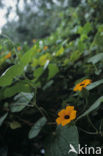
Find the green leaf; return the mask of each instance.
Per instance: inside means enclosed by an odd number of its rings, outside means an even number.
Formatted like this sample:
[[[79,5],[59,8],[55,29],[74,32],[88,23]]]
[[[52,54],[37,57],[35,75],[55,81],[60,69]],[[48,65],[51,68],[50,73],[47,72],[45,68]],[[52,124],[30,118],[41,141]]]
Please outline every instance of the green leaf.
[[[40,67],[36,69],[35,68],[34,75],[35,80],[37,80],[42,74],[44,72],[43,67]]]
[[[55,64],[49,64],[48,68],[49,70],[48,80],[55,76],[57,72],[58,74],[59,71],[58,66]]]
[[[34,138],[38,135],[45,124],[46,124],[47,120],[45,117],[43,117],[37,121],[33,126],[29,132],[28,136],[30,140],[31,139]]]
[[[92,29],[91,23],[87,22],[89,23],[86,23],[83,27],[79,26],[78,29],[78,33],[82,35],[82,34],[86,34],[87,35]]]
[[[23,55],[20,60],[20,63],[24,65],[22,66],[26,66],[32,59],[34,55],[35,56],[37,52],[36,50],[37,48],[36,44],[35,46],[34,46]]]
[[[46,144],[46,149],[45,147],[46,152],[45,155],[48,156],[68,156],[69,154],[68,153],[70,149],[70,144],[74,146],[73,147],[78,151],[78,142],[79,144],[78,137],[78,131],[76,126],[66,126],[64,127],[58,126],[56,130],[56,132],[53,136],[49,137],[49,138]],[[77,156],[77,154],[71,152],[70,155],[70,156]]]
[[[31,66],[32,64],[32,67],[36,67],[39,63],[39,60],[35,58],[33,58],[32,62]]]
[[[19,94],[15,96],[14,100],[16,101],[12,103],[10,108],[11,110],[11,112],[19,112],[23,110],[29,103],[32,99],[34,95],[34,93],[25,93],[23,92],[19,93]]]
[[[96,64],[97,63],[102,60],[103,60],[103,53],[100,53],[88,59],[88,63]]]
[[[21,81],[17,83],[10,87],[6,88],[5,88],[1,91],[0,98],[0,99],[4,99],[15,95],[16,94],[20,92],[30,92],[31,91],[30,86],[25,82],[27,81]]]
[[[102,97],[98,98],[92,106],[90,106],[90,108],[81,115],[79,116],[77,120],[87,115],[93,111],[98,108],[103,101],[103,96],[100,96]]]
[[[6,70],[0,78],[0,86],[3,86],[1,87],[6,86],[7,86],[11,84],[14,78],[21,75],[23,71],[25,66],[30,62],[33,56],[36,52],[35,53],[35,48],[32,48],[32,49],[28,51],[22,56],[19,64],[14,65]]]
[[[84,43],[80,40],[79,39],[77,43],[78,43],[77,47],[78,45],[78,50],[77,54],[78,52],[77,57],[79,54],[79,58],[83,53],[84,49],[86,49],[86,47],[85,43]]]
[[[8,113],[4,114],[0,119],[0,127],[2,125],[8,114]]]
[[[62,46],[60,49],[56,54],[56,56],[59,56],[63,54],[64,50],[64,48]]]
[[[45,90],[51,86],[54,82],[55,81],[51,80],[50,81],[46,83],[43,87],[43,90]]]
[[[39,59],[39,62],[40,66],[44,66],[46,62],[50,60],[50,54],[48,53],[41,55]]]
[[[12,129],[16,129],[21,127],[21,124],[19,122],[15,121],[11,122],[10,123],[10,128]]]
[[[74,63],[75,61],[79,59],[83,52],[84,51],[79,51],[77,50],[73,52],[72,51],[69,61],[70,62]]]
[[[84,33],[88,34],[92,29],[91,22],[90,24],[89,22],[85,24],[83,28],[83,33]]]
[[[13,66],[9,68],[4,72],[6,73],[2,73],[4,74],[0,77],[0,86],[3,86],[1,87],[6,86],[7,86],[11,84],[14,77],[15,78],[17,76],[19,76],[22,72],[23,68],[22,65],[13,65]]]
[[[103,84],[103,79],[92,83],[86,87],[87,90],[91,90],[97,87],[101,84]]]

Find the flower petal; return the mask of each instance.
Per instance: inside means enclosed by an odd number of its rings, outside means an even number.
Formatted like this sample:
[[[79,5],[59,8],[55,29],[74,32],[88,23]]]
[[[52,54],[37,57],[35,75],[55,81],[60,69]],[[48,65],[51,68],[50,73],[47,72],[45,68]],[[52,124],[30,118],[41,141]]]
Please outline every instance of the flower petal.
[[[56,120],[56,122],[58,125],[61,124],[62,121],[60,117],[59,116]]]
[[[90,79],[86,79],[76,85],[73,90],[76,91],[83,91],[81,90],[87,86],[87,85],[91,84],[92,81]]]
[[[58,116],[59,116],[63,117],[65,114],[65,109],[61,110],[59,113],[58,111]]]
[[[69,120],[64,120],[61,122],[62,126],[64,126],[68,124],[69,122],[70,124],[71,119],[67,119]]]
[[[72,111],[70,115],[70,119],[72,120],[76,118],[76,112],[78,111],[73,110],[75,111]]]
[[[71,111],[75,110],[74,109],[74,106],[67,106],[65,111],[65,115],[70,115]]]

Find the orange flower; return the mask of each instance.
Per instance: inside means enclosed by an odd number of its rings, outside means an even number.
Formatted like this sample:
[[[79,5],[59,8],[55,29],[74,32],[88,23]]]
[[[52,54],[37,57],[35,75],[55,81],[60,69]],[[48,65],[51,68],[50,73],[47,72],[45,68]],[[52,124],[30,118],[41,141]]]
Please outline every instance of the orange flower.
[[[7,59],[9,59],[11,56],[11,52],[10,52],[4,57]]]
[[[87,88],[85,87],[93,82],[89,79],[85,79],[87,80],[84,80],[76,85],[73,90],[76,91],[82,91],[83,88]]]
[[[41,49],[38,49],[37,52],[41,52]]]
[[[18,48],[17,46],[17,50],[20,51],[21,49],[20,45]]]
[[[47,50],[48,48],[48,46],[44,46],[44,50]]]
[[[58,114],[59,117],[56,119],[57,124],[59,125],[60,124],[63,126],[67,125],[69,123],[76,118],[76,110],[74,110],[74,106],[67,106],[66,109],[61,110]]]
[[[31,41],[34,43],[37,41],[34,39]]]

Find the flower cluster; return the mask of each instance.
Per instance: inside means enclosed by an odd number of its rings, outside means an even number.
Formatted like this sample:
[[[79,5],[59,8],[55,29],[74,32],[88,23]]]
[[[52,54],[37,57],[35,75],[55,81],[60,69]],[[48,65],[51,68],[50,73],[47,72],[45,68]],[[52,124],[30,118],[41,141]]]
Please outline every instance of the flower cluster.
[[[61,125],[60,124],[63,126],[67,125],[68,124],[77,117],[76,116],[77,111],[75,109],[74,111],[74,106],[67,106],[66,108],[61,110],[58,114],[58,118],[56,120],[57,125]],[[87,85],[91,84],[92,81],[90,79],[86,79],[76,85],[73,90],[76,91],[82,91],[83,88],[86,88]]]

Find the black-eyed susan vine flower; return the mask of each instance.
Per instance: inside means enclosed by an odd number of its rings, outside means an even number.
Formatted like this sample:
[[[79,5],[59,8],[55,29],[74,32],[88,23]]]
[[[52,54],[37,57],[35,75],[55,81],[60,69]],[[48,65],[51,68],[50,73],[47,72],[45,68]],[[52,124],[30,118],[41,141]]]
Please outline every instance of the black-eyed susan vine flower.
[[[60,123],[63,127],[64,126],[68,124],[73,120],[76,118],[76,112],[78,111],[74,110],[74,106],[67,106],[66,109],[61,110],[58,114],[59,117],[56,119],[56,123],[59,125]]]
[[[82,89],[88,87],[86,86],[92,83],[93,82],[89,79],[86,79],[76,85],[73,89],[73,91],[82,91]]]
[[[44,46],[44,50],[47,50],[48,48],[48,46]]]
[[[37,52],[41,52],[41,49],[38,49]]]
[[[17,46],[17,50],[20,51],[21,49],[20,45],[18,48]]]
[[[33,39],[32,42],[35,43],[36,43],[36,39]]]
[[[9,59],[11,56],[11,52],[9,52],[5,57],[5,59]]]

